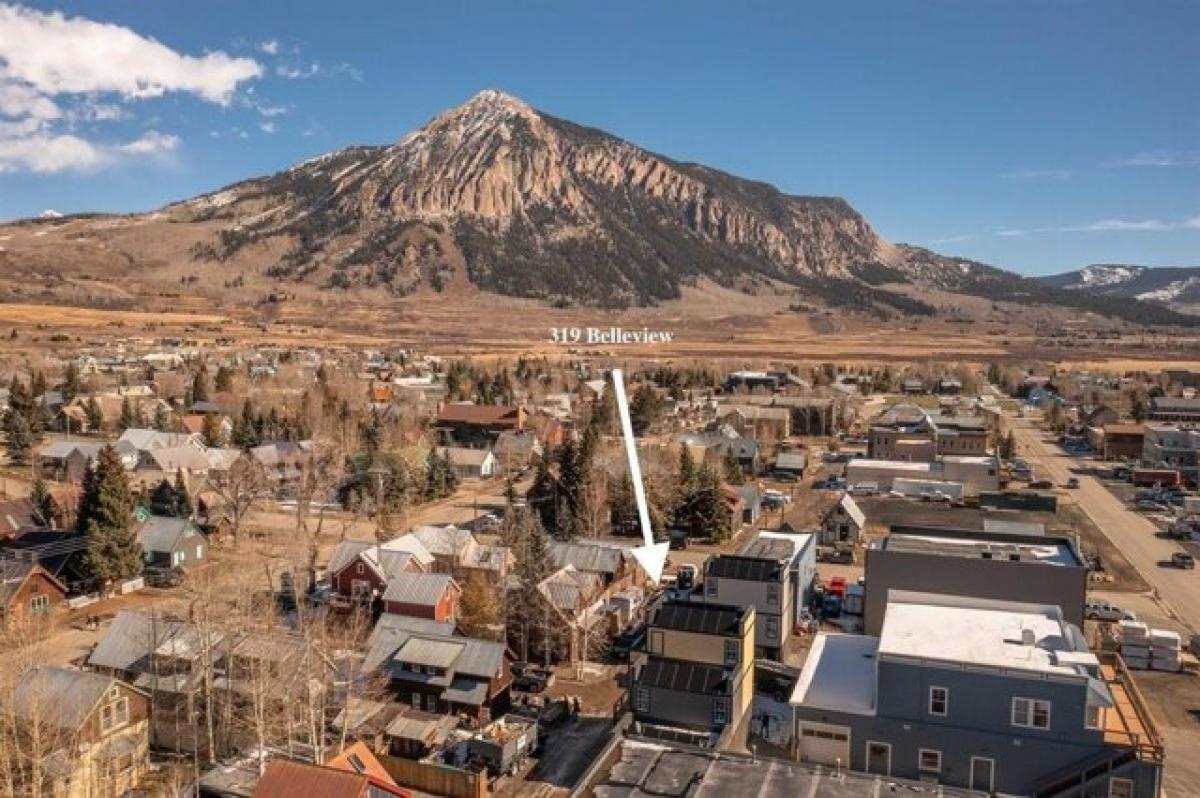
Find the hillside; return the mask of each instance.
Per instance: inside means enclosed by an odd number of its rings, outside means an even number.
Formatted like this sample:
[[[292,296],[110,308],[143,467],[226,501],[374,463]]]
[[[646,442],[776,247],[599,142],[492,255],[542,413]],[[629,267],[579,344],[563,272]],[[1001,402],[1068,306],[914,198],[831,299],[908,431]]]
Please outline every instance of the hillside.
[[[1200,267],[1152,267],[1123,264],[1094,264],[1075,271],[1045,277],[1041,280],[1047,285],[1063,289],[1107,296],[1161,303],[1181,312],[1200,312]]]
[[[218,191],[140,215],[52,217],[0,226],[0,299],[120,305],[135,301],[137,294],[188,285],[192,292],[236,300],[282,291],[363,292],[386,300],[416,295],[494,293],[566,305],[609,307],[647,306],[681,298],[688,287],[710,285],[752,295],[784,296],[803,306],[836,307],[881,314],[931,315],[939,310],[920,297],[929,288],[1021,304],[1046,302],[1151,323],[1193,322],[1156,304],[1116,302],[1086,293],[1061,290],[992,267],[886,241],[842,198],[788,195],[769,185],[651,153],[614,136],[539,112],[510,95],[486,90],[391,145],[354,147],[320,156],[270,176],[241,182]]]

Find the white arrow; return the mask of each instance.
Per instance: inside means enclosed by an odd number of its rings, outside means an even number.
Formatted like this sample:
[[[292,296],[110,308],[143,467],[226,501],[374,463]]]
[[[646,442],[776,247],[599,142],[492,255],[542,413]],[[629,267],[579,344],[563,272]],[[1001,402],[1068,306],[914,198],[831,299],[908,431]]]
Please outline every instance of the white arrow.
[[[632,554],[655,584],[660,581],[665,564],[669,543],[655,543],[640,468],[623,381],[623,375],[621,369],[613,369],[612,375],[617,407],[619,414],[629,466],[630,477],[634,491],[644,543],[644,545],[633,549]]]

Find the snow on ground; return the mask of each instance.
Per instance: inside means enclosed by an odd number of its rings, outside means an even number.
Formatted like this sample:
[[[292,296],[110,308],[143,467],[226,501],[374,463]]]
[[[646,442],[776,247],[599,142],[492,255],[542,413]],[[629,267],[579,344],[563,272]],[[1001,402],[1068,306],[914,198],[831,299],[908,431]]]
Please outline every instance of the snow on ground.
[[[770,696],[755,694],[752,709],[750,732],[752,737],[765,740],[779,747],[785,747],[790,744],[793,734],[792,709],[788,703],[776,701]]]

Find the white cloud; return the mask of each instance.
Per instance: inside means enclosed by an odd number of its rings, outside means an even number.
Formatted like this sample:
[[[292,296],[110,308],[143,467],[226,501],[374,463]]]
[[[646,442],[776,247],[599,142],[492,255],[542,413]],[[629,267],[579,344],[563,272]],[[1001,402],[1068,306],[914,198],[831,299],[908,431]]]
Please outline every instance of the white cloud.
[[[1054,233],[1109,232],[1163,232],[1200,229],[1200,215],[1185,220],[1175,221],[1153,218],[1136,220],[1115,218],[1103,219],[1079,225],[1048,226],[1028,228],[1000,228],[992,231],[992,235],[1000,237],[1022,237],[1032,235]]]
[[[1061,181],[1069,179],[1072,174],[1071,170],[1065,169],[1046,169],[1024,168],[1005,173],[1001,175],[1004,179],[1019,181],[1026,181],[1049,180]]]
[[[263,132],[268,134],[272,134],[276,131],[276,127],[275,123],[267,121],[263,121],[259,123],[259,127]]]
[[[108,156],[104,151],[86,140],[73,135],[49,135],[39,134],[13,139],[0,139],[0,172],[29,171],[40,173],[54,173],[72,170],[88,170],[98,168],[108,161]]]
[[[60,108],[50,99],[25,85],[3,81],[2,77],[4,67],[0,65],[0,115],[10,117],[26,117],[41,121],[47,121],[59,118],[61,114]]]
[[[119,146],[121,152],[134,155],[162,155],[176,150],[180,142],[179,136],[169,134],[164,134],[155,130],[149,130],[138,139]]]
[[[156,97],[171,91],[189,92],[210,102],[226,104],[239,84],[262,75],[262,68],[254,59],[230,56],[221,50],[198,56],[181,54],[158,42],[119,25],[97,22],[80,17],[69,18],[58,12],[44,13],[18,6],[0,4],[0,58],[4,63],[0,76],[7,82],[20,82],[44,94],[114,92],[126,98]]]
[[[259,50],[265,54],[273,56],[277,55],[280,51],[280,43],[276,40],[273,39],[260,43]]]
[[[1189,230],[1200,230],[1200,214],[1184,221],[1182,227]]]
[[[1200,165],[1200,152],[1189,152],[1166,149],[1160,149],[1140,152],[1124,158],[1109,162],[1105,165],[1112,167],[1144,167],[1161,168],[1190,167]]]

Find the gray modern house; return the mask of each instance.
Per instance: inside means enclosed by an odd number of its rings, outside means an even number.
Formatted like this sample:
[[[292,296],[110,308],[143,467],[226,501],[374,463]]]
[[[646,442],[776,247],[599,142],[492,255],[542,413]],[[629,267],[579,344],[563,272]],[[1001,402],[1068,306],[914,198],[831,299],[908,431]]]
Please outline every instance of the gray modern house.
[[[653,610],[648,627],[646,653],[632,664],[629,680],[634,718],[643,734],[652,735],[665,728],[674,738],[687,733],[697,744],[714,746],[739,726],[750,709],[753,699],[754,665],[753,647],[755,620],[755,608],[682,602],[664,601]]]
[[[813,536],[808,534],[792,535],[762,532],[737,554],[713,556],[705,563],[704,594],[706,602],[743,607],[753,607],[756,612],[755,657],[782,660],[782,652],[795,626],[799,609],[806,605],[815,574],[815,549]]]
[[[1119,656],[1106,652],[1090,653],[1078,627],[1066,622],[1056,606],[894,591],[880,636],[821,634],[817,638],[791,698],[800,760],[901,778],[920,779],[991,794],[1031,796],[1108,796],[1112,798],[1154,798],[1160,794],[1163,747],[1149,714]]]
[[[1088,570],[1073,537],[1011,533],[910,525],[893,525],[888,536],[873,544],[866,552],[864,632],[870,635],[880,635],[889,601],[889,593],[898,590],[919,591],[936,594],[1016,601],[1059,606],[1065,621],[1082,628]]]

